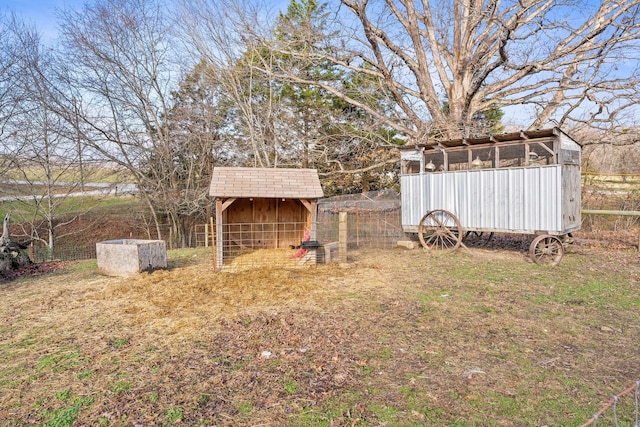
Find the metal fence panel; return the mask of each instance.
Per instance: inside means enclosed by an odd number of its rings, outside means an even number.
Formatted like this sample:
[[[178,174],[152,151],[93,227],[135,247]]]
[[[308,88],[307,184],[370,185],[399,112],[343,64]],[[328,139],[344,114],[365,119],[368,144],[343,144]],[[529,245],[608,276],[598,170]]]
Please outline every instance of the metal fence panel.
[[[350,210],[347,217],[347,243],[350,248],[387,248],[394,247],[398,240],[403,240],[405,236],[400,224],[400,209],[375,211],[371,210]],[[318,211],[317,232],[318,239],[321,243],[338,242],[338,225],[339,212]]]

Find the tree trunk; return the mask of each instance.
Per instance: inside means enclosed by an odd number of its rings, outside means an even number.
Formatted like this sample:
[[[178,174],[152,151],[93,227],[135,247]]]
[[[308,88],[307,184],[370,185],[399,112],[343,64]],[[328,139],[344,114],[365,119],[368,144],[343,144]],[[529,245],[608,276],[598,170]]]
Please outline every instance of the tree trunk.
[[[4,245],[8,243],[9,241],[9,236],[10,238],[9,232],[10,212],[8,212],[5,217],[3,223],[3,230],[2,237],[0,241],[0,245]]]
[[[10,213],[7,213],[3,222],[3,232],[0,241],[0,271],[6,271],[16,269],[31,263],[31,260],[28,255],[24,250],[26,247],[22,245],[12,242],[10,238],[10,233],[9,229],[10,225]]]

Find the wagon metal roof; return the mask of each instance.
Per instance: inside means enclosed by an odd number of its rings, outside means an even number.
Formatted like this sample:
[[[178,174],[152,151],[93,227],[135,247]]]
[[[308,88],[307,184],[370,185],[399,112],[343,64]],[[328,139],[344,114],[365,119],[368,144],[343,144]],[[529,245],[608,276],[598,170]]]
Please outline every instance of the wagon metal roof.
[[[212,174],[212,178],[209,191],[209,195],[213,197],[229,197],[246,198],[250,197],[263,198],[286,198],[313,199],[323,197],[323,191],[321,187],[317,171],[313,169],[271,168],[216,167],[215,167]]]
[[[416,144],[419,147],[432,147],[439,146],[448,148],[472,145],[477,145],[498,143],[511,142],[525,142],[526,140],[559,136],[563,134],[567,136],[562,130],[556,127],[546,129],[524,130],[516,132],[505,133],[473,138],[464,138]],[[414,148],[412,145],[406,148]]]

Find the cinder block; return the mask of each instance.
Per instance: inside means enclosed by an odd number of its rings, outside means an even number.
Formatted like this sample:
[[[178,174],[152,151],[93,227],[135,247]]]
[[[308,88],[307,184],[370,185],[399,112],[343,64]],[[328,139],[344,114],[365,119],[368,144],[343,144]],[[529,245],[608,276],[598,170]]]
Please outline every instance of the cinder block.
[[[101,274],[112,276],[131,276],[139,273],[143,271],[150,271],[167,267],[166,246],[165,242],[161,240],[121,239],[98,242],[96,245],[96,249],[98,269]]]
[[[332,242],[324,244],[320,247],[318,251],[317,262],[321,264],[327,264],[337,260],[338,256],[338,252],[339,246],[338,242]]]

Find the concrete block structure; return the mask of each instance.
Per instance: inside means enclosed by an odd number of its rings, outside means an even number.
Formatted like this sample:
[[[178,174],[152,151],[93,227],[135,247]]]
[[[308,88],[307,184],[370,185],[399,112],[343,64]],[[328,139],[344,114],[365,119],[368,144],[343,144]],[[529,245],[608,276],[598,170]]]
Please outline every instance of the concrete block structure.
[[[97,242],[96,247],[98,269],[101,274],[112,276],[132,276],[144,271],[151,271],[167,267],[166,244],[161,240],[126,239]]]

